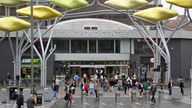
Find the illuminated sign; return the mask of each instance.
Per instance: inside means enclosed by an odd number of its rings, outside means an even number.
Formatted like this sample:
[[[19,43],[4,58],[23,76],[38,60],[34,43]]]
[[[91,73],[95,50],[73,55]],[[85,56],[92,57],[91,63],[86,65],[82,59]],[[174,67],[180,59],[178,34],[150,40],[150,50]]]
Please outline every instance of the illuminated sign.
[[[29,58],[22,58],[21,60],[21,64],[31,64],[31,59]],[[34,58],[33,61],[34,64],[40,64],[40,59],[38,58]]]

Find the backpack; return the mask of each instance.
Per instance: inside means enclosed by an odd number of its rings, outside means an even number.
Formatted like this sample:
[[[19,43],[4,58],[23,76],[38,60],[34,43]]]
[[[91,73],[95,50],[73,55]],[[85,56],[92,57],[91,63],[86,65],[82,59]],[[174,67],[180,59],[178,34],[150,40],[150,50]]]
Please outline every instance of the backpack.
[[[64,90],[66,93],[68,89],[68,86],[66,86]]]

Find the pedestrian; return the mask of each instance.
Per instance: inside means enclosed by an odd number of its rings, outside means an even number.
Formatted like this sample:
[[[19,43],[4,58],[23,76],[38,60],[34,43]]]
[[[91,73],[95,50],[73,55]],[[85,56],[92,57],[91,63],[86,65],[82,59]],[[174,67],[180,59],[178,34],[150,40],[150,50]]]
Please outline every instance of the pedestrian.
[[[52,87],[52,100],[57,99],[58,99],[57,96],[57,88],[55,82],[53,82],[52,85],[51,89]]]
[[[73,82],[70,84],[71,91],[72,89],[72,94],[75,94],[76,85],[75,81],[71,81]]]
[[[139,93],[140,91],[140,96],[142,96],[143,90],[143,84],[139,82],[138,85]]]
[[[84,88],[84,83],[83,80],[80,84],[80,89],[82,94],[83,94]]]
[[[79,79],[78,72],[75,73],[77,74],[75,74],[73,79],[74,79],[76,85],[79,85]]]
[[[94,85],[95,96],[98,97],[98,82],[99,81],[95,80]]]
[[[83,76],[83,81],[86,82],[87,82],[87,80],[88,78],[86,73],[84,73]]]
[[[93,81],[90,81],[89,86],[90,91],[90,95],[93,95],[94,93],[94,86]]]
[[[149,86],[147,82],[145,80],[143,83],[143,88],[146,92],[147,91]]]
[[[20,86],[20,76],[18,75],[16,75],[16,85],[19,86]]]
[[[21,108],[24,104],[24,100],[23,91],[20,91],[20,94],[18,95],[16,100],[17,108]]]
[[[57,77],[55,81],[56,91],[57,95],[59,93],[59,89],[60,81]]]
[[[168,84],[169,95],[172,95],[172,93],[173,81],[171,79]]]
[[[67,102],[67,104],[70,103],[72,103],[72,91],[70,87],[70,84],[68,82],[65,88],[66,96],[65,94],[64,98]]]
[[[16,88],[11,95],[11,97],[14,101],[14,103],[13,108],[17,108],[17,102],[16,104],[17,101],[16,100],[18,96],[18,92]]]
[[[184,81],[182,80],[181,79],[179,85],[182,95],[184,95],[184,89],[183,91],[184,85]]]
[[[126,94],[128,82],[126,78],[125,77],[122,81],[122,83],[124,90],[124,94]]]
[[[87,82],[85,80],[84,85],[84,89],[86,93],[86,96],[88,96],[89,88],[89,86]]]
[[[27,108],[34,108],[34,107],[36,104],[36,95],[30,94],[30,96],[27,100]]]
[[[33,85],[33,87],[31,91],[31,94],[36,95],[37,95],[37,89],[35,85]]]
[[[155,94],[157,90],[157,88],[155,84],[153,84],[151,88],[151,96],[152,94],[151,102],[154,102],[155,104]]]

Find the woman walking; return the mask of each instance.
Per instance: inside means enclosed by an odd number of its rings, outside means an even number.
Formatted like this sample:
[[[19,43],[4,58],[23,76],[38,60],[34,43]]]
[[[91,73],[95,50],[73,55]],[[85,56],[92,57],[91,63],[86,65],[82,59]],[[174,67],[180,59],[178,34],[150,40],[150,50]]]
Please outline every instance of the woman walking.
[[[94,88],[96,99],[98,96],[98,82],[99,81],[95,80],[94,84]]]

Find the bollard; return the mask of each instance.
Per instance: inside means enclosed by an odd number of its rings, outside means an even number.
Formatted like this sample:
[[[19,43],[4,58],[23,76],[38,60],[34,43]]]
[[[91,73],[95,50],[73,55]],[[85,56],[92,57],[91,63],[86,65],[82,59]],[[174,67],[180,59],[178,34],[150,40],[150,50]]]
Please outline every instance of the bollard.
[[[83,103],[83,98],[84,100],[83,93],[83,92],[81,92],[81,103]]]
[[[98,101],[99,100],[98,102],[101,103],[102,101],[103,94],[104,93],[100,92],[99,93]]]
[[[115,92],[115,102],[116,104],[119,96],[120,98],[120,93],[119,92]]]
[[[43,93],[43,98],[44,102],[51,102],[52,98],[52,92],[51,88],[44,88]]]
[[[162,91],[160,90],[158,91],[159,99],[161,99]]]
[[[131,101],[134,102],[136,101],[136,92],[135,91],[131,91]]]
[[[24,89],[23,90],[24,102],[27,102],[27,100],[30,96],[31,90],[28,88]]]
[[[147,91],[145,91],[143,95],[144,95],[145,100],[151,101],[150,100],[150,93]]]
[[[180,87],[176,86],[173,86],[172,89],[172,96],[171,94],[172,99],[179,100],[181,99]]]

